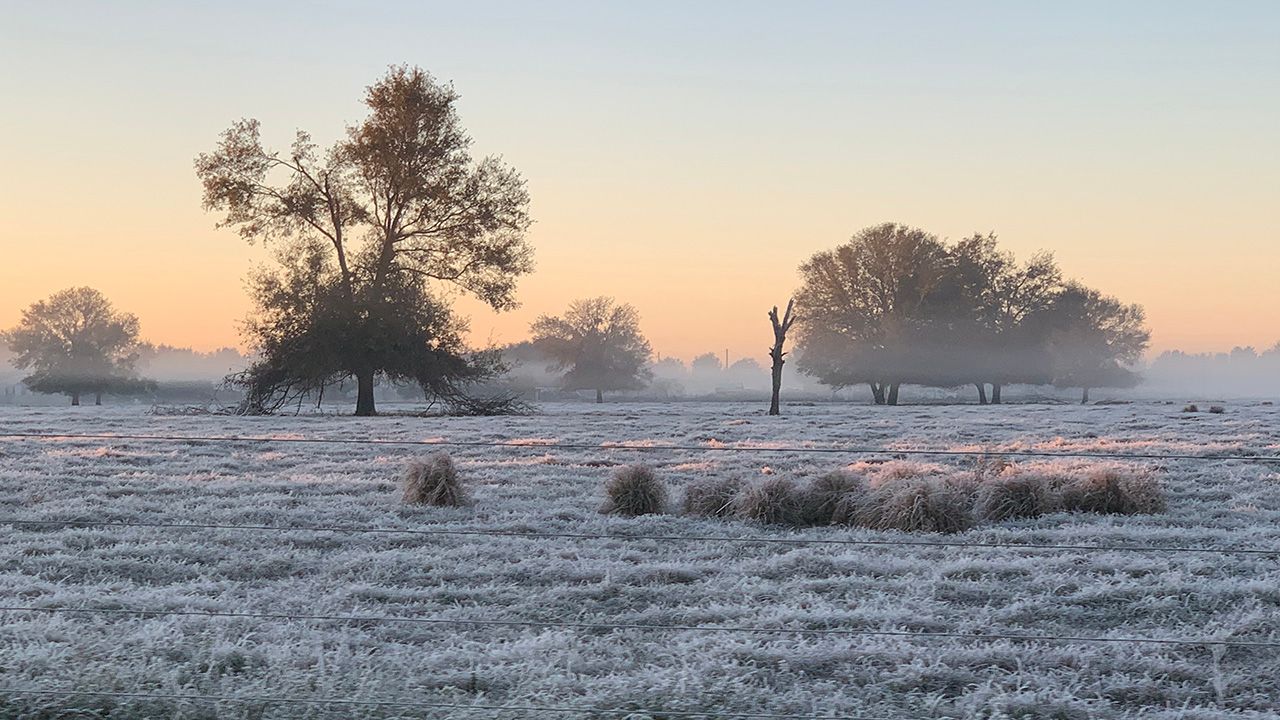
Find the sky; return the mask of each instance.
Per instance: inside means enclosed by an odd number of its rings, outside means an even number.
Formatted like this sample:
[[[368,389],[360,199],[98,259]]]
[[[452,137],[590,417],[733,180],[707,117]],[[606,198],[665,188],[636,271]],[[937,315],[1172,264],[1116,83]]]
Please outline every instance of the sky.
[[[91,285],[140,318],[146,340],[205,349],[242,344],[238,324],[251,310],[242,278],[267,256],[203,211],[192,159],[239,117],[259,118],[267,142],[283,147],[299,127],[330,143],[363,117],[362,91],[392,64],[417,64],[460,91],[459,111],[479,154],[502,154],[529,182],[537,270],[519,284],[520,309],[500,314],[460,297],[476,344],[521,341],[537,314],[560,312],[572,299],[607,294],[636,306],[656,352],[686,359],[708,350],[763,361],[772,337],[765,312],[795,291],[799,263],[869,225],[895,220],[953,239],[991,230],[1021,258],[1041,249],[1054,252],[1066,274],[1147,309],[1155,350],[1209,351],[1280,342],[1280,3],[1272,2],[538,2],[2,2],[0,9],[0,328],[15,324],[23,307],[67,286]]]

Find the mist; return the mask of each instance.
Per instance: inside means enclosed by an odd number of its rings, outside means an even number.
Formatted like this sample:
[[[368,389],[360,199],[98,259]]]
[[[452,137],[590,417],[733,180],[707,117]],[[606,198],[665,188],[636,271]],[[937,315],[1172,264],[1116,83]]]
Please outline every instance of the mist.
[[[1155,357],[1143,371],[1143,383],[1139,391],[1145,396],[1184,397],[1191,399],[1280,399],[1280,341],[1277,344],[1261,352],[1252,347],[1237,347],[1227,352],[1205,353],[1188,353],[1176,350],[1164,352]]]

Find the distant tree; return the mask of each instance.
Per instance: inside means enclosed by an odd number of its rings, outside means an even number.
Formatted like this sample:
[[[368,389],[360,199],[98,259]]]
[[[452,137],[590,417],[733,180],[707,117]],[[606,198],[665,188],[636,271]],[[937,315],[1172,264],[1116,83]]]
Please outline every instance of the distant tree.
[[[796,313],[801,319],[799,327],[800,369],[835,388],[867,383],[877,404],[896,404],[900,385],[905,382],[938,382],[939,355],[946,350],[946,343],[936,327],[944,299],[939,291],[949,277],[948,249],[934,236],[922,230],[889,223],[861,229],[848,242],[832,250],[817,253],[801,266],[802,285],[796,296]]]
[[[696,375],[700,375],[710,377],[716,377],[724,368],[720,358],[715,352],[707,352],[694,357],[690,364],[691,372]]]
[[[759,375],[765,373],[764,367],[758,360],[753,357],[743,357],[735,361],[725,369],[725,372],[737,376],[748,376]]]
[[[684,363],[680,359],[668,356],[653,363],[651,367],[653,374],[657,377],[669,379],[682,380],[687,376],[688,370]]]
[[[1049,351],[1054,385],[1061,388],[1076,387],[1082,389],[1082,403],[1088,403],[1090,389],[1102,387],[1131,387],[1139,382],[1139,376],[1128,367],[1138,361],[1148,345],[1150,335],[1145,326],[1145,313],[1140,305],[1125,304],[1115,298],[1073,282],[1067,284],[1045,313],[1045,321],[1050,330]]]
[[[301,130],[286,153],[270,150],[261,143],[257,120],[241,120],[224,133],[214,152],[197,157],[195,169],[203,184],[205,209],[223,213],[222,226],[235,226],[246,241],[278,244],[278,269],[256,275],[250,284],[257,309],[247,324],[247,335],[261,359],[236,378],[256,406],[269,411],[295,399],[320,396],[325,387],[354,377],[357,385],[356,415],[375,415],[374,388],[377,378],[417,383],[428,396],[458,397],[467,385],[494,372],[493,355],[469,353],[462,340],[465,325],[438,291],[442,285],[460,288],[499,310],[515,307],[515,280],[532,269],[532,251],[526,242],[528,194],[521,176],[494,156],[473,161],[470,140],[456,115],[457,92],[420,69],[394,67],[365,93],[368,117],[347,131],[347,137],[324,152]]]
[[[690,375],[688,369],[681,359],[668,356],[660,359],[650,365],[649,369],[652,376],[648,390],[655,395],[668,398],[684,396],[685,392],[685,383]]]
[[[639,329],[639,312],[629,304],[617,304],[612,298],[599,297],[574,301],[563,316],[557,317],[542,315],[530,326],[534,344],[554,360],[553,368],[564,372],[562,382],[565,389],[595,389],[597,403],[603,402],[605,391],[643,388],[652,374],[647,365],[651,352],[650,346]]]
[[[1159,386],[1162,390],[1191,396],[1229,398],[1265,398],[1273,400],[1280,396],[1280,343],[1260,352],[1250,347],[1234,348],[1228,353],[1188,353],[1176,350],[1165,351],[1156,357],[1144,374],[1144,383]]]
[[[230,373],[242,370],[249,365],[250,359],[234,348],[226,347],[208,352],[198,351],[188,347],[176,347],[163,344],[157,345],[143,342],[138,349],[138,368],[150,377],[160,381],[206,381],[212,384],[222,380]]]
[[[72,405],[79,405],[82,393],[95,394],[95,404],[101,404],[102,394],[133,394],[147,390],[152,384],[135,376],[134,366],[138,358],[139,320],[132,314],[117,312],[103,294],[93,288],[77,287],[58,292],[26,309],[19,324],[3,334],[3,339],[14,354],[11,361],[17,369],[31,371],[22,382],[35,392],[68,395]]]
[[[986,403],[985,383],[991,383],[991,403],[1000,404],[1002,385],[1010,383],[1044,383],[1050,380],[1043,354],[1046,328],[1035,320],[1047,310],[1062,287],[1062,276],[1051,254],[1039,253],[1020,266],[1009,252],[999,250],[995,234],[976,234],[958,242],[950,251],[958,296],[953,301],[953,307],[969,314],[968,321],[957,328],[963,336],[956,338],[953,351],[970,370],[982,404]]]
[[[780,393],[786,353],[784,349],[787,334],[794,322],[794,300],[789,300],[784,313],[780,318],[777,305],[773,307],[768,314],[773,331],[774,341],[769,350],[771,361],[771,400],[768,415],[780,415]]]

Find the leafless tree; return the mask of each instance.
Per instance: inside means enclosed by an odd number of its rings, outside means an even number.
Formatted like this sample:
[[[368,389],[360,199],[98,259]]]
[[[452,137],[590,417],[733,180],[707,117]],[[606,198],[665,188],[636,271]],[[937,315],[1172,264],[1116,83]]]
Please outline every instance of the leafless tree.
[[[780,320],[779,316],[778,307],[774,306],[768,314],[772,327],[774,338],[774,342],[770,349],[769,354],[772,361],[771,368],[771,379],[772,385],[769,415],[780,415],[780,394],[785,354],[784,347],[787,333],[790,329],[795,319],[793,312],[794,299],[788,301],[785,312]]]

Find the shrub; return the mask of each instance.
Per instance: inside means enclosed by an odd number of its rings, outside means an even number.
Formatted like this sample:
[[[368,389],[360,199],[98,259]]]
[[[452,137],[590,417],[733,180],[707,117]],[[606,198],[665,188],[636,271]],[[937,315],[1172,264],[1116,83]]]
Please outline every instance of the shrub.
[[[1032,473],[1009,471],[983,481],[977,491],[975,501],[975,514],[985,520],[998,522],[1011,519],[1032,518],[1057,510],[1060,504],[1054,481],[1049,476]]]
[[[745,484],[740,478],[728,477],[726,478],[703,478],[693,481],[686,487],[683,503],[683,510],[685,514],[702,517],[727,517],[735,512],[735,501]]]
[[[973,526],[972,508],[966,495],[945,478],[920,477],[886,483],[872,490],[865,507],[855,516],[857,522],[873,529],[947,533],[960,532]]]
[[[1166,507],[1162,490],[1154,477],[1148,473],[1127,472],[1117,468],[1099,468],[1091,471],[1064,484],[1061,489],[1062,505],[1065,510],[1111,514],[1140,514],[1160,512]]]
[[[668,500],[667,489],[651,467],[643,465],[629,465],[616,469],[605,486],[606,498],[599,512],[605,514],[613,514],[625,516],[636,516],[660,513],[666,508]]]
[[[774,475],[749,485],[739,494],[735,503],[735,510],[740,517],[765,523],[798,526],[808,524],[809,520],[805,496],[790,478]]]
[[[810,482],[804,491],[805,511],[811,524],[824,525],[836,522],[845,523],[849,514],[856,508],[860,507],[866,493],[866,484],[862,478],[849,472],[836,471],[822,476]]]
[[[405,503],[438,506],[461,506],[467,503],[468,496],[450,456],[445,452],[441,451],[427,457],[411,460],[406,467],[402,479],[403,499]]]

